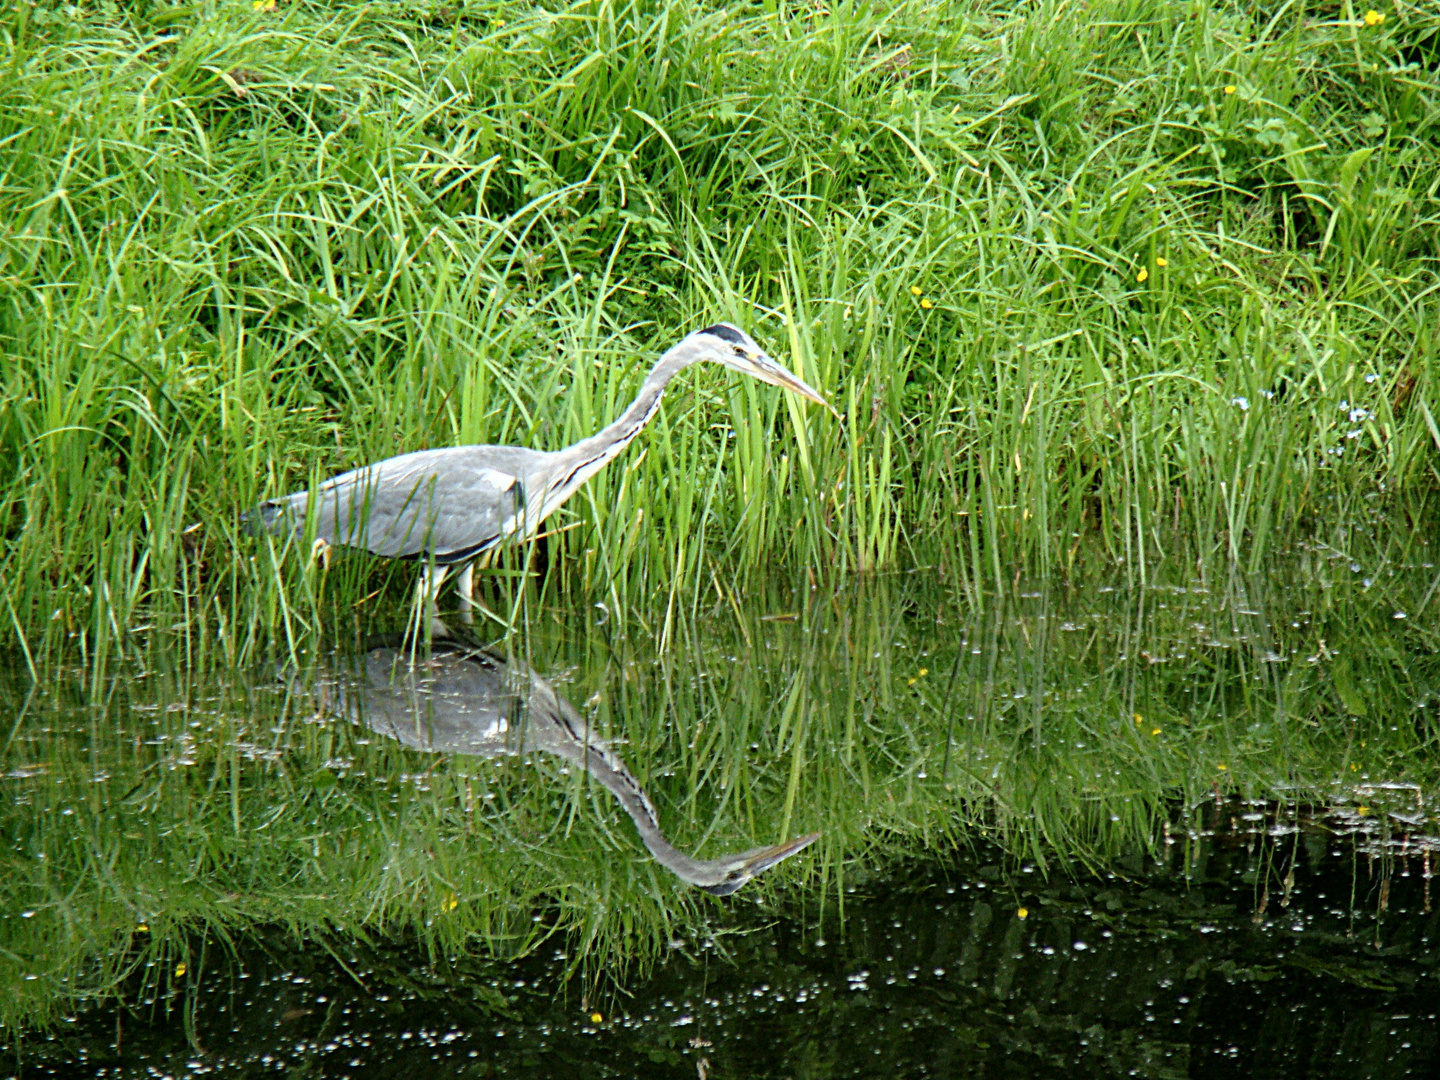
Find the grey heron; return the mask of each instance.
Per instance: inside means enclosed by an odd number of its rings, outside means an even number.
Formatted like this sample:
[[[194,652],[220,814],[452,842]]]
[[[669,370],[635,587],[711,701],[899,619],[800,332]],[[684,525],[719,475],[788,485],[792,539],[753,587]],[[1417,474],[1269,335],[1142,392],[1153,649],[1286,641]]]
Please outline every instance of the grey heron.
[[[820,834],[802,836],[783,843],[703,860],[680,852],[664,837],[654,805],[608,742],[598,736],[582,714],[522,662],[456,644],[438,646],[428,657],[417,658],[410,649],[376,648],[364,655],[363,666],[352,673],[343,670],[322,686],[326,696],[323,708],[420,751],[492,757],[542,751],[579,766],[615,796],[632,819],[647,849],[659,863],[684,881],[715,895],[729,895],[759,874],[811,844]]]
[[[513,446],[475,445],[425,450],[400,455],[337,475],[314,489],[263,502],[241,516],[248,532],[303,532],[312,497],[318,504],[314,511],[316,547],[360,546],[379,556],[424,561],[419,599],[430,606],[451,568],[464,566],[457,585],[467,608],[472,607],[472,560],[506,541],[534,538],[541,523],[589,479],[623,451],[654,416],[667,383],[681,370],[700,361],[714,362],[791,391],[834,411],[819,393],[764,353],[751,337],[733,325],[720,323],[692,333],[662,355],[645,379],[635,399],[615,421],[593,435],[559,451],[548,452]]]

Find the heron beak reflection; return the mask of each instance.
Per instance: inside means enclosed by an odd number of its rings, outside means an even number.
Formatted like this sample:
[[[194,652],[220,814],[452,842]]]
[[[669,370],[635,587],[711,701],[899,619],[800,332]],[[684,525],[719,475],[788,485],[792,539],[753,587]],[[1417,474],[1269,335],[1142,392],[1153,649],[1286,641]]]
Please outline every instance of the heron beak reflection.
[[[588,719],[521,662],[456,643],[437,644],[428,659],[416,659],[406,648],[374,648],[353,668],[338,668],[316,688],[324,709],[422,752],[460,754],[490,758],[541,751],[581,768],[616,797],[631,818],[651,857],[682,880],[714,895],[729,895],[760,874],[814,842],[819,834],[805,835],[780,844],[707,859],[697,859],[673,847],[662,833],[656,808],[610,743],[595,732]]]
[[[813,832],[778,845],[753,849],[733,857],[734,868],[729,870],[724,880],[714,884],[699,884],[701,889],[714,895],[728,895],[736,891],[745,883],[819,839],[821,834]],[[728,861],[722,858],[713,862],[724,863]]]

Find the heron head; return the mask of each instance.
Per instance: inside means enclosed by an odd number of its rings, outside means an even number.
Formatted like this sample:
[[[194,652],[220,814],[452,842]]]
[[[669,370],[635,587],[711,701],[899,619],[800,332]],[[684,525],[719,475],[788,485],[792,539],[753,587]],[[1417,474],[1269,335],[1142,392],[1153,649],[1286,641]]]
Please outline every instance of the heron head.
[[[732,894],[753,878],[818,840],[820,833],[800,837],[779,845],[759,848],[701,863],[697,862],[686,876],[696,886],[713,895],[723,896]]]
[[[749,335],[731,324],[719,323],[696,332],[691,338],[704,347],[701,358],[715,362],[763,381],[792,391],[835,412],[833,407],[816,391],[795,375],[769,357]]]

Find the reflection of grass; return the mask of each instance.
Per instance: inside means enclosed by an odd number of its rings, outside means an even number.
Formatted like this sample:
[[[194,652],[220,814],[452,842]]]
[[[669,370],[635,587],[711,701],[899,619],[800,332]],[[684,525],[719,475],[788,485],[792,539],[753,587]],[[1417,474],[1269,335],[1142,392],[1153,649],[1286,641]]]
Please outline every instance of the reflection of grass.
[[[35,654],[69,644],[95,662],[125,648],[127,624],[191,625],[199,651],[242,657],[257,643],[292,642],[323,618],[302,558],[236,536],[236,510],[351,464],[426,445],[489,440],[559,447],[614,415],[635,387],[641,359],[703,320],[736,318],[837,403],[845,421],[715,371],[690,373],[638,448],[592,483],[562,519],[563,583],[592,589],[618,619],[659,599],[671,611],[770,563],[840,573],[916,557],[950,576],[997,584],[1021,565],[1068,568],[1094,551],[1137,568],[1159,550],[1258,558],[1300,534],[1361,517],[1371,495],[1410,509],[1433,485],[1435,157],[1435,73],[1395,58],[1435,29],[1432,13],[1357,28],[1286,9],[1262,22],[1241,2],[1006,6],[924,2],[775,10],[631,1],[551,10],[509,2],[281,4],[271,12],[236,3],[17,8],[5,18],[14,61],[0,93],[0,349],[0,624]],[[344,560],[329,576],[347,611],[391,580],[371,560]]]
[[[1387,993],[1396,991],[1389,974],[1383,963],[1374,963],[1364,966],[1358,963],[1344,963],[1311,957],[1303,953],[1297,953],[1287,958],[1289,964],[1316,975],[1325,975],[1364,990]]]
[[[613,736],[677,846],[706,855],[820,830],[822,841],[726,903],[773,905],[783,895],[828,908],[897,856],[933,857],[982,835],[1046,867],[1106,861],[1123,852],[1190,853],[1188,809],[1222,794],[1324,804],[1353,791],[1354,816],[1394,831],[1433,832],[1433,753],[1436,636],[1433,620],[1393,618],[1395,610],[1415,611],[1434,571],[1375,574],[1371,588],[1342,564],[1325,586],[1234,580],[1110,592],[1091,588],[987,597],[988,614],[974,614],[965,595],[919,590],[914,576],[875,580],[843,593],[758,588],[743,607],[711,594],[704,609],[673,618],[671,651],[657,657],[650,636],[614,636],[591,616],[535,608],[527,647],[536,670],[559,674],[557,690],[578,704],[594,696],[596,728]],[[16,991],[0,1020],[34,1016],[136,969],[149,997],[178,987],[230,938],[257,924],[366,937],[411,934],[437,957],[474,946],[504,956],[557,947],[592,978],[617,978],[661,953],[671,937],[725,926],[713,900],[681,886],[647,858],[610,795],[544,760],[488,762],[417,754],[324,715],[303,679],[257,686],[176,667],[173,650],[145,653],[145,671],[93,687],[79,676],[33,695],[4,752],[5,836],[0,873],[0,975]],[[1349,677],[1369,706],[1358,716],[1334,686],[1335,658],[1349,655]],[[1417,785],[1414,789],[1380,789],[1379,780]]]

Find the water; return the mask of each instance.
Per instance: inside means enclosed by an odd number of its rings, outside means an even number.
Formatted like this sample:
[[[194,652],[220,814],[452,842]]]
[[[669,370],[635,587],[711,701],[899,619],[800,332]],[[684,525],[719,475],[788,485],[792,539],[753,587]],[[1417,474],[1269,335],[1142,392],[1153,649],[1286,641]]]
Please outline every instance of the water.
[[[173,638],[140,643],[119,671],[50,671],[37,687],[18,669],[3,691],[15,717],[3,755],[6,848],[0,873],[3,1041],[19,1075],[143,1076],[308,1069],[315,1075],[793,1076],[1028,1075],[1431,1075],[1438,1059],[1434,974],[1440,928],[1431,901],[1440,642],[1432,607],[1437,571],[1424,564],[1360,567],[1321,552],[1267,577],[1017,588],[979,603],[913,575],[852,583],[840,594],[778,586],[743,597],[717,595],[622,633],[599,612],[535,605],[525,634],[487,655],[502,679],[476,691],[477,653],[439,654],[416,677],[385,644],[355,639],[245,672],[189,671]],[[691,866],[820,834],[716,899],[690,883]],[[377,655],[402,674],[398,692],[374,681]]]
[[[744,919],[743,935],[678,942],[669,959],[623,994],[556,993],[568,961],[562,948],[516,964],[417,962],[413,948],[337,946],[338,959],[278,937],[226,959],[169,1006],[89,1015],[32,1051],[36,1076],[52,1062],[86,1063],[86,1075],[141,1075],[149,1064],[168,1075],[299,1069],[326,1076],[911,1076],[1052,1074],[1089,1076],[1431,1075],[1440,1049],[1435,973],[1440,915],[1427,913],[1420,859],[1371,862],[1365,836],[1340,842],[1307,824],[1297,844],[1273,844],[1272,828],[1233,828],[1244,806],[1207,807],[1203,859],[1187,879],[1162,862],[1077,881],[1044,881],[1030,867],[1007,873],[995,851],[929,866],[903,865],[852,898],[845,917],[813,923],[791,911],[777,920]],[[1256,916],[1256,871],[1269,856],[1287,874],[1295,855],[1290,893]],[[1377,893],[1389,881],[1387,910],[1377,910]]]

